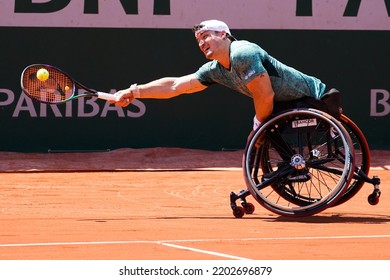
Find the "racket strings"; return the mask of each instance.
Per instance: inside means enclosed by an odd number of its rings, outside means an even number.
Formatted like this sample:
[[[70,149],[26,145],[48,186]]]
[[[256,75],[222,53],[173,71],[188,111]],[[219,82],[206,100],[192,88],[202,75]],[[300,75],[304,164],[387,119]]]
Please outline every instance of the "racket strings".
[[[67,100],[73,96],[74,90],[74,83],[72,79],[62,72],[56,69],[41,65],[35,65],[25,69],[22,80],[24,92],[32,98],[42,102],[53,103],[58,103],[63,102]],[[37,73],[40,68],[45,68],[49,73],[49,77],[45,80],[38,80]]]

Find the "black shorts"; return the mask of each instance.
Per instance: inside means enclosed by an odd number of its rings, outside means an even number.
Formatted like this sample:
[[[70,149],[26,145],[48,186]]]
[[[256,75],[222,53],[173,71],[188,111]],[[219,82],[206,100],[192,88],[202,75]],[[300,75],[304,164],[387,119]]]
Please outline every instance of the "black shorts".
[[[296,100],[279,102],[275,102],[274,105],[273,115],[277,114],[281,112],[289,109],[302,108],[312,108],[320,110],[328,113],[334,117],[338,119],[342,111],[340,96],[342,94],[336,89],[333,88],[326,92],[325,92],[321,99],[317,99],[313,97],[309,97],[305,96]]]

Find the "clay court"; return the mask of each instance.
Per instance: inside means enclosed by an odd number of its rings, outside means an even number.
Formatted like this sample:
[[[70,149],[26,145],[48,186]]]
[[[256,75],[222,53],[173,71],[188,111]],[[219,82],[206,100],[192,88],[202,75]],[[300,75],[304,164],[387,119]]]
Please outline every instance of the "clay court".
[[[229,192],[244,189],[243,175],[240,168],[242,151],[224,151],[218,152],[169,148],[125,149],[96,153],[63,153],[27,154],[2,152],[0,165],[2,188],[0,195],[0,260],[87,260],[121,260],[234,260],[238,259],[299,260],[305,259],[323,260],[328,259],[367,260],[390,259],[390,151],[372,151],[372,158],[370,175],[380,175],[382,193],[379,204],[373,207],[367,203],[367,197],[372,191],[372,186],[366,183],[360,192],[346,203],[326,210],[314,216],[303,218],[286,218],[270,213],[249,197],[256,207],[254,214],[245,216],[241,219],[234,218],[229,203]]]

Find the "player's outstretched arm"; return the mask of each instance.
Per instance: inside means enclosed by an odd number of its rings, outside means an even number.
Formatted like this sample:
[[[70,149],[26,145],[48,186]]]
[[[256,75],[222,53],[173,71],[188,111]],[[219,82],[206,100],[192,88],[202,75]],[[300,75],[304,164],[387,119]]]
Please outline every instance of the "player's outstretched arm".
[[[117,106],[128,106],[136,97],[137,99],[142,98],[165,99],[175,97],[182,94],[188,94],[201,91],[205,89],[206,87],[198,81],[194,74],[184,76],[180,77],[167,77],[155,80],[151,82],[144,84],[139,85],[135,84],[132,85],[128,88],[117,92],[116,95],[119,96],[119,101],[114,103]]]

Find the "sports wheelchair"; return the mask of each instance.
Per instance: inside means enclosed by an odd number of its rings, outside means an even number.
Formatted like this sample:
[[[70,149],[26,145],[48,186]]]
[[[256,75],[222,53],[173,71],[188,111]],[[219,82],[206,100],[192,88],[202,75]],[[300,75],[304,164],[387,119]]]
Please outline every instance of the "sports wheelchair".
[[[342,113],[342,109],[340,105],[340,93],[333,89],[320,100],[306,97],[292,102],[276,102],[273,115],[258,128],[248,140],[244,153],[242,163],[244,177],[247,188],[238,193],[230,192],[230,203],[233,214],[236,218],[241,218],[246,214],[252,214],[256,207],[245,199],[250,195],[262,206],[272,212],[282,216],[291,217],[302,217],[314,215],[330,207],[336,206],[346,202],[359,192],[365,182],[374,185],[374,190],[368,197],[368,201],[372,206],[378,203],[381,192],[379,187],[380,179],[376,176],[368,177],[370,166],[370,151],[367,141],[359,127],[350,119]],[[237,205],[238,199],[241,205]]]

